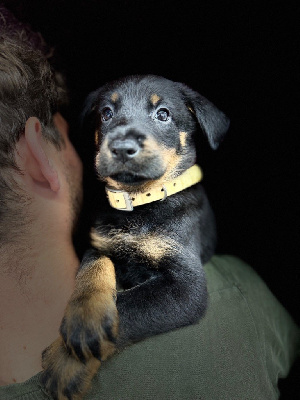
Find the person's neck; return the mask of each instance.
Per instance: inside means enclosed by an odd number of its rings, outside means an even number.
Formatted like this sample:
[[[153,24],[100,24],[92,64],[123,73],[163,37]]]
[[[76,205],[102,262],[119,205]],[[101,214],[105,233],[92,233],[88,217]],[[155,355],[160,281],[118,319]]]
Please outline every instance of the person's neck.
[[[0,386],[26,380],[41,370],[41,353],[58,335],[59,326],[63,316],[64,310],[74,288],[76,272],[79,265],[79,261],[74,250],[72,243],[59,242],[56,237],[55,246],[47,240],[40,244],[40,248],[35,242],[32,249],[29,242],[27,249],[22,253],[18,247],[18,251],[12,247],[1,250],[0,271]]]

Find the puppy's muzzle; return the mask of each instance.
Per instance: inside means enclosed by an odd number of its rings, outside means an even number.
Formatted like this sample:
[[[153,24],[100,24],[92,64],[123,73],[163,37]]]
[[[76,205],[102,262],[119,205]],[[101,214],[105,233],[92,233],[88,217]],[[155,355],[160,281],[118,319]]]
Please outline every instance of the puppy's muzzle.
[[[123,127],[119,127],[116,131],[111,133],[109,136],[108,148],[111,153],[113,159],[120,162],[124,163],[137,157],[140,153],[142,149],[145,137],[139,130],[130,128],[124,129]]]
[[[128,138],[123,138],[125,139],[117,139],[112,141],[108,146],[113,158],[124,163],[129,160],[132,159],[138,155],[141,149],[139,144],[136,140]]]

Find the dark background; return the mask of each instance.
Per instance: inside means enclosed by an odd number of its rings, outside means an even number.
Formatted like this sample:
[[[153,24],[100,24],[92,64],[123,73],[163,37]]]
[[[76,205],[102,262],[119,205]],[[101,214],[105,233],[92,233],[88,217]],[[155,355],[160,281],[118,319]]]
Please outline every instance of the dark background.
[[[203,153],[204,184],[217,217],[219,236],[218,252],[236,255],[251,265],[265,281],[276,296],[300,325],[299,300],[300,287],[299,250],[299,200],[298,196],[300,172],[299,163],[299,98],[298,94],[299,72],[299,6],[297,2],[279,1],[212,1],[125,0],[47,1],[6,1],[19,18],[30,22],[34,28],[42,33],[48,43],[55,46],[61,57],[62,66],[68,79],[71,97],[71,120],[74,121],[88,92],[108,81],[125,75],[151,73],[186,83],[217,105],[231,120],[231,127],[226,138],[218,150],[213,152],[203,140]],[[77,125],[72,123],[74,139]]]

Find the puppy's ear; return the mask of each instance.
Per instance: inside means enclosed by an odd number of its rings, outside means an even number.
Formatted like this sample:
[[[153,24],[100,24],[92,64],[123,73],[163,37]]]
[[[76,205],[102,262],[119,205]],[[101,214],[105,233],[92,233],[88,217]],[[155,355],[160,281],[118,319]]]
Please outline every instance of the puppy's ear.
[[[230,122],[226,115],[222,112],[213,104],[204,97],[187,86],[183,84],[178,84],[180,85],[180,89],[184,96],[187,105],[190,111],[195,115],[202,130],[207,137],[210,145],[213,149],[217,149],[220,143],[223,139],[225,135],[229,128]]]
[[[98,97],[99,91],[97,90],[95,91],[90,93],[87,97],[84,103],[82,113],[81,111],[80,120],[80,124],[83,128],[86,123],[88,119],[89,121],[94,113],[95,115],[95,111],[96,103]]]
[[[79,118],[79,127],[80,137],[79,135],[80,147],[79,154],[84,160],[85,165],[87,165],[88,161],[92,162],[93,158],[91,157],[97,149],[97,141],[94,139],[98,136],[96,132],[98,128],[97,126],[99,121],[98,120],[99,118],[97,110],[97,102],[98,98],[99,90],[96,90],[88,95],[84,103],[82,111]]]

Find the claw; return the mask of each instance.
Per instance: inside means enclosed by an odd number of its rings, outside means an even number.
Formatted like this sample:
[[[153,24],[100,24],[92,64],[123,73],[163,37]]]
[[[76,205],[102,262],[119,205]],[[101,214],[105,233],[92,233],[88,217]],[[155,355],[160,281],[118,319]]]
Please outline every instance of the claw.
[[[86,335],[85,340],[88,347],[93,356],[99,360],[101,360],[101,349],[100,338],[98,334],[96,334],[90,330],[88,329],[86,329],[85,334]]]
[[[116,344],[117,341],[112,329],[113,329],[113,321],[110,317],[106,315],[103,319],[102,322],[102,326],[106,334],[108,340],[113,343]]]

